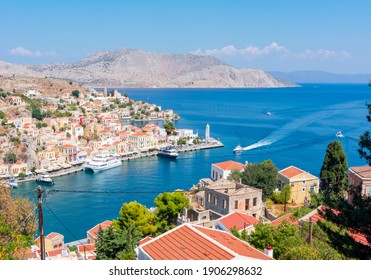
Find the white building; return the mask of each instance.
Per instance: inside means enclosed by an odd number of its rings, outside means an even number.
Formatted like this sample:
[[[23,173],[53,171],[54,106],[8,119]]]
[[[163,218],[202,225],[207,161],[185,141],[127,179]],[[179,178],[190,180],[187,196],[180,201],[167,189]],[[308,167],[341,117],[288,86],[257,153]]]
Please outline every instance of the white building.
[[[230,160],[229,161],[212,164],[211,169],[211,179],[215,181],[221,179],[227,179],[230,174],[232,170],[236,170],[243,171],[246,165]]]

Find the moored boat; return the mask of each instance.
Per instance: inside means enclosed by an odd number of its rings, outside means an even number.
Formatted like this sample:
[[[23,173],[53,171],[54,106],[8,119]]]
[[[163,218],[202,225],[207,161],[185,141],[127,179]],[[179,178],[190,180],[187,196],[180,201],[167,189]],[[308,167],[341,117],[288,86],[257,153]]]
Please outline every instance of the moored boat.
[[[51,179],[49,175],[45,175],[41,174],[42,175],[38,175],[36,178],[36,182],[41,183],[50,184],[54,184],[55,182]]]
[[[166,148],[161,148],[158,153],[158,157],[159,156],[170,158],[174,158],[173,159],[177,158],[179,154],[178,153],[173,147],[164,147]]]
[[[115,157],[111,155],[99,155],[95,157],[94,157],[86,163],[83,165],[85,171],[91,171],[95,173],[100,171],[105,170],[119,166],[121,166],[122,162],[120,158]]]
[[[18,183],[16,179],[8,179],[7,181],[6,179],[6,184],[14,188],[17,188],[18,187]]]

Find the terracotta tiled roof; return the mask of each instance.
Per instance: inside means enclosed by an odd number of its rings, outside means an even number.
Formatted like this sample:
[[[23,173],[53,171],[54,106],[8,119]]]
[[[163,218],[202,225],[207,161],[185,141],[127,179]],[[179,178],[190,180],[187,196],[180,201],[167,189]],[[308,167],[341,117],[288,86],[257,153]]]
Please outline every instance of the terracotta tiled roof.
[[[62,144],[62,148],[66,149],[75,148],[75,146],[70,144],[64,144],[63,146]]]
[[[244,213],[234,212],[230,214],[223,217],[219,219],[220,223],[221,223],[229,230],[234,227],[239,231],[259,223],[259,221],[254,217]]]
[[[296,167],[292,166],[288,167],[278,172],[288,178],[291,178],[303,173],[305,173],[306,172]]]
[[[99,238],[98,237],[99,229],[104,230],[108,228],[112,223],[113,222],[108,220],[103,222],[99,224],[98,224],[89,230],[88,233],[95,239]]]
[[[294,218],[292,213],[287,213],[282,216],[277,218],[278,219],[273,220],[271,224],[276,226],[281,225],[283,221],[287,221],[288,224],[296,225],[298,224],[298,220]]]
[[[78,245],[77,248],[78,252],[83,253],[87,251],[90,253],[94,252],[96,249],[95,244],[86,244],[82,245]]]
[[[212,164],[218,167],[223,170],[235,170],[235,169],[239,170],[243,170],[245,166],[243,164],[230,160],[229,161]]]
[[[264,259],[270,259],[269,257],[257,250],[250,247],[247,243],[240,240],[226,232],[218,230],[213,230],[187,224],[184,224],[159,236],[139,247],[150,256],[153,260],[229,260],[241,257]]]
[[[353,167],[348,168],[355,173],[358,176],[364,179],[365,178],[371,178],[371,166],[367,165],[363,166],[359,166]]]
[[[52,232],[45,237],[51,239],[52,239],[57,236],[63,237],[64,236],[59,233],[53,232]]]
[[[137,137],[146,136],[150,136],[145,132],[140,132],[138,133],[132,134],[131,136]]]
[[[322,210],[323,212],[324,208],[323,207],[319,207],[321,208],[316,209],[302,218],[301,220],[304,221],[309,222],[309,218],[312,217],[312,222],[317,224],[318,220],[325,220],[325,217],[320,213],[318,209]],[[349,229],[348,230],[349,236],[350,236],[357,242],[367,246],[371,246],[371,243],[369,242],[368,242],[367,238],[364,234],[353,231],[355,230]],[[336,215],[340,213],[338,210],[332,210],[332,212]]]
[[[249,258],[265,260],[271,260],[271,258],[266,255],[262,252],[252,247],[247,243],[242,241],[234,236],[226,232],[207,228],[201,227],[197,227],[197,229],[220,244],[221,244],[239,255]]]
[[[139,245],[142,245],[153,239],[152,237],[148,236],[144,238],[139,241]]]

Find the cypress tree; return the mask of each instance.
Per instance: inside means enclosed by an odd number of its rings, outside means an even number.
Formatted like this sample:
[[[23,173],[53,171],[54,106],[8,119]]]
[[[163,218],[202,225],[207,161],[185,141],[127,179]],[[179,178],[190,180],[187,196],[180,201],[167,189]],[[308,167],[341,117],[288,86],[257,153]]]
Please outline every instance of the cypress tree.
[[[321,184],[320,188],[322,192],[327,193],[332,191],[337,194],[346,189],[347,185],[347,170],[348,168],[347,159],[341,143],[340,141],[329,142],[326,153],[322,167],[320,172]]]

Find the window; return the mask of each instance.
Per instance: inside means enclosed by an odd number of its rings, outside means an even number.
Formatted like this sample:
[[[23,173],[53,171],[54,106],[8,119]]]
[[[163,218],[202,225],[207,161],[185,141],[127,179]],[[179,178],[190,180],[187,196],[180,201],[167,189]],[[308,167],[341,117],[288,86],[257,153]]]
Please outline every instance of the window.
[[[217,205],[217,198],[218,197],[214,196],[214,205]]]
[[[226,209],[227,207],[227,203],[225,199],[223,199],[223,209]]]
[[[245,211],[248,210],[249,210],[250,199],[245,199]]]
[[[371,187],[366,187],[366,194],[367,196],[371,196]]]
[[[310,191],[315,191],[315,189],[314,185],[310,185]]]
[[[253,206],[256,206],[257,204],[257,197],[253,198]]]
[[[302,189],[302,192],[305,192],[306,190],[306,188],[304,186]]]
[[[238,200],[235,200],[234,205],[234,209],[238,209]]]
[[[211,200],[211,195],[212,194],[208,193],[208,202],[212,201]]]

